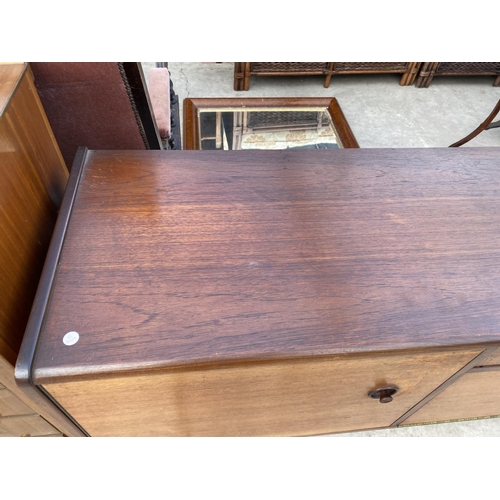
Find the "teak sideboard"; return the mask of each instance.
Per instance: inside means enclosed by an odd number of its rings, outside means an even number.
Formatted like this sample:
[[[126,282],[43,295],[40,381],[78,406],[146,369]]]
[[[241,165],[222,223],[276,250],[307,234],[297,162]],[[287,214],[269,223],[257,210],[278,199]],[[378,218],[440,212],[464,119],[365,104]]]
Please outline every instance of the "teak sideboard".
[[[500,148],[465,149],[380,149],[210,152],[204,151],[79,151],[71,174],[15,372],[19,385],[57,404],[86,433],[93,436],[178,436],[309,435],[500,415],[500,245]]]

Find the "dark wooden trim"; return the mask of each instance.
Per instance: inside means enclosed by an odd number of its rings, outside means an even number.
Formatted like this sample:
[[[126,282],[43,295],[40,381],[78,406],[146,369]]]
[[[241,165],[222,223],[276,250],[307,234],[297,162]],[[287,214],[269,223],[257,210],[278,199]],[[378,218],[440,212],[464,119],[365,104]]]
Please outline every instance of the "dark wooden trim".
[[[486,349],[467,364],[437,388],[404,414],[393,423],[390,427],[397,427],[405,420],[421,408],[436,396],[459,379],[460,377],[469,372],[478,364],[478,362],[490,355],[497,349],[495,347]]]
[[[130,377],[149,375],[153,373],[182,372],[213,370],[242,366],[249,367],[259,365],[280,364],[289,362],[294,363],[307,363],[312,360],[317,361],[337,360],[341,361],[347,358],[369,358],[375,356],[392,356],[396,358],[408,354],[443,353],[450,350],[450,346],[434,346],[417,348],[390,350],[388,349],[339,353],[316,355],[312,358],[304,355],[272,358],[236,359],[219,362],[210,361],[186,364],[147,366],[124,366],[119,369],[114,365],[108,372],[102,365],[99,372],[88,371],[77,373],[73,371],[63,372],[57,375],[52,373],[39,375],[36,378],[37,387],[41,388],[44,384],[65,383],[70,377],[72,381],[84,381]],[[451,347],[454,352],[458,352],[481,348],[488,349],[490,355],[498,345],[491,349],[485,345],[477,345],[465,344]],[[483,359],[482,353],[473,360]]]
[[[329,111],[336,130],[340,140],[344,148],[359,148],[359,145],[354,135],[336,98],[332,98],[328,106]]]
[[[184,101],[184,143],[183,149],[188,150],[199,150],[199,138],[198,115],[199,110],[205,108],[235,108],[258,107],[326,107],[330,114],[341,143],[344,148],[359,148],[357,141],[340,107],[336,98],[186,98]]]
[[[265,71],[251,72],[249,76],[322,76],[327,75],[328,69],[313,71]]]
[[[152,108],[143,72],[140,63],[134,62],[123,62],[123,68],[143,127],[148,143],[149,148],[154,150],[163,149],[160,135],[152,112]]]
[[[15,368],[15,378],[19,388],[53,418],[58,422],[61,430],[71,435],[82,436],[87,435],[84,430],[67,416],[64,410],[60,407],[40,389],[35,386],[32,379],[32,367],[39,335],[50,298],[58,261],[64,241],[79,183],[88,153],[87,148],[78,148],[54,230],[37,291]]]
[[[183,104],[184,108],[183,113],[184,128],[183,135],[183,150],[193,150],[197,149],[197,145],[199,142],[199,134],[197,125],[198,121],[197,115],[199,107],[197,103],[198,99],[185,98]]]

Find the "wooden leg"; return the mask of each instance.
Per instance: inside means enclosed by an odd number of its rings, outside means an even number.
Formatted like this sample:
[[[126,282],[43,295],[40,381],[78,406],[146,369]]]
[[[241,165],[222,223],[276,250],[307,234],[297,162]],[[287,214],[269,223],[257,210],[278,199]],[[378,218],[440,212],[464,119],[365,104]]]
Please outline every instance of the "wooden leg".
[[[420,88],[428,88],[432,80],[436,70],[440,63],[424,63],[420,72],[419,75],[416,86]]]
[[[333,73],[334,64],[335,63],[332,62],[328,63],[327,71],[325,80],[324,85],[325,88],[328,88],[330,83],[331,77]]]
[[[410,64],[406,73],[404,73],[400,81],[400,85],[403,86],[407,86],[412,85],[415,81],[418,72],[420,68],[421,63],[416,62],[418,63],[410,63]]]
[[[500,76],[497,76],[494,81],[493,86],[500,86]]]
[[[243,63],[239,62],[235,62],[234,65],[234,90],[237,91],[244,90],[242,89],[243,83]]]
[[[244,64],[244,71],[243,69],[244,81],[243,90],[247,91],[249,90],[250,82],[250,75],[251,65],[251,62],[241,63]]]

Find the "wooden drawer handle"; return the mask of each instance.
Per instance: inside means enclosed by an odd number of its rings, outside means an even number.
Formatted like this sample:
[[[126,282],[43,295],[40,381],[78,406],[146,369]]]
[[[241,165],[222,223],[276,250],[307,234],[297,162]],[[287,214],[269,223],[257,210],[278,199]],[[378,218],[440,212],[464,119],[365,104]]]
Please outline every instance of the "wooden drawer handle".
[[[378,388],[371,391],[367,394],[374,399],[379,399],[380,403],[388,403],[394,400],[392,396],[396,394],[399,388],[395,386],[387,386]]]

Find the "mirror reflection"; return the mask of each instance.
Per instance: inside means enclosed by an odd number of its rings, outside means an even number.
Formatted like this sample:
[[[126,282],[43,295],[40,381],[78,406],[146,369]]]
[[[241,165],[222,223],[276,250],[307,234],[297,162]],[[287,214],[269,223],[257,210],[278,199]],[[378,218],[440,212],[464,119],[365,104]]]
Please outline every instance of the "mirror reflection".
[[[326,108],[303,108],[284,109],[248,108],[222,109],[204,109],[199,112],[199,125],[200,149],[208,150],[293,149],[331,149],[343,147],[338,139],[329,113]]]

